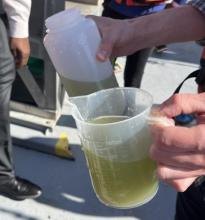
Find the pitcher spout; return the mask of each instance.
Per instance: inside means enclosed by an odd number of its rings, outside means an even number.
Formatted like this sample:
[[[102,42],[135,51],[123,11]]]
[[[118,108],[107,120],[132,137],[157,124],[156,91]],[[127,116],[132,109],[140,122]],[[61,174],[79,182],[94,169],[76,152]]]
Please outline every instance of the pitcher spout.
[[[85,121],[85,120],[82,114],[82,109],[83,109],[82,107],[86,105],[86,95],[85,97],[83,96],[79,96],[77,97],[73,97],[69,98],[68,103],[71,110],[71,114],[75,120]]]
[[[91,116],[91,114],[93,118],[97,112],[100,113],[105,105],[107,98],[107,96],[102,92],[106,90],[102,90],[88,95],[72,97],[69,98],[69,104],[71,108],[72,116],[73,116],[75,120],[85,121],[90,120]]]

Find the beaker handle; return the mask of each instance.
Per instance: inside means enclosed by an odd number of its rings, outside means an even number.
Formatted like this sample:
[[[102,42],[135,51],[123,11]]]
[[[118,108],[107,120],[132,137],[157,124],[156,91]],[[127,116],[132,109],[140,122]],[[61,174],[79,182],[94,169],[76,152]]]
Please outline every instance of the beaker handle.
[[[164,116],[153,116],[151,115],[147,117],[148,124],[151,125],[160,125],[165,127],[174,126],[175,126],[174,120]]]
[[[150,114],[148,115],[147,120],[149,125],[159,125],[167,127],[171,126],[175,126],[175,123],[173,119],[171,118],[169,118],[163,115],[159,115],[161,114],[156,110],[158,105],[154,105],[151,110]]]

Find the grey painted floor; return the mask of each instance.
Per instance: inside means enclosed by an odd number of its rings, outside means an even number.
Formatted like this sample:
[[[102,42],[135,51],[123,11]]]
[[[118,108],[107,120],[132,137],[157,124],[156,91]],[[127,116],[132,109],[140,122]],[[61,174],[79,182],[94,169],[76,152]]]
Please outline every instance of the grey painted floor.
[[[57,126],[54,131],[50,136],[54,138],[59,136],[63,132],[67,132],[70,141],[71,149],[76,160],[72,161],[63,159],[50,155],[14,146],[14,150],[16,169],[18,175],[25,177],[39,184],[43,189],[43,193],[42,197],[36,200],[28,200],[20,202],[16,202],[0,196],[0,220],[45,220],[49,219],[54,220],[82,220],[93,219],[97,220],[108,219],[112,220],[116,219],[121,220],[173,220],[176,191],[161,182],[159,191],[152,201],[145,205],[140,207],[128,210],[119,210],[107,207],[100,203],[93,192],[86,165],[84,156],[80,149],[78,136],[75,128],[75,124],[72,118],[69,114],[69,109],[67,103],[65,103],[62,116]],[[199,60],[201,48],[193,43],[169,45],[169,51],[159,56],[154,55],[150,58],[145,70],[145,74],[143,79],[142,88],[150,92],[154,97],[154,103],[160,103],[170,96],[176,87],[183,79],[189,73],[197,68]],[[26,133],[37,138],[47,138],[36,132],[14,126],[12,126],[12,134],[15,135],[19,133]],[[117,70],[116,75],[121,86],[123,82],[122,71],[123,73],[124,58],[117,59],[121,68]],[[183,92],[192,92],[197,89],[192,80],[189,80],[183,88]]]

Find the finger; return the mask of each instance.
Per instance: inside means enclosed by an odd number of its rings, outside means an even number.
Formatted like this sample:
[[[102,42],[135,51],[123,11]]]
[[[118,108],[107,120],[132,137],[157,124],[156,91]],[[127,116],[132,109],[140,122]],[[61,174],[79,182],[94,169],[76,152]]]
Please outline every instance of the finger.
[[[20,63],[21,67],[27,65],[29,56],[26,54],[24,54],[21,60],[21,65]]]
[[[20,56],[17,50],[16,49],[12,49],[11,51],[14,58],[16,68],[19,68],[20,66],[20,59],[21,61]]]
[[[205,170],[204,169],[190,170],[183,169],[176,167],[170,166],[166,166],[162,164],[159,164],[157,168],[157,174],[159,178],[167,182],[173,180],[178,179],[193,178],[191,177],[201,176],[205,174]]]
[[[28,61],[29,55],[25,53],[19,52],[19,55],[18,60],[16,66],[18,68],[20,68],[26,65]]]
[[[181,152],[178,153],[174,152],[158,150],[160,149],[157,147],[151,146],[150,151],[150,156],[151,158],[159,163],[166,164],[166,166],[169,166],[178,167],[181,169],[193,170],[200,169],[205,169],[205,157],[204,153],[203,153],[185,152],[187,153]]]
[[[106,61],[111,55],[113,49],[114,43],[111,37],[107,36],[110,34],[108,32],[107,34],[106,28],[105,30],[102,34],[102,39],[96,55],[97,60],[102,61]]]
[[[196,113],[201,113],[205,112],[205,93],[202,93],[198,94],[178,94],[173,96],[162,104],[160,107],[160,112],[165,115],[171,118],[183,113],[185,114]]]
[[[205,146],[204,148],[205,142],[205,125],[200,125],[189,128],[177,126],[168,127],[156,126],[151,129],[152,135],[153,135],[154,145],[160,149],[161,150],[163,150],[171,152],[189,152],[193,151],[204,152],[205,150]]]
[[[196,117],[197,124],[205,124],[205,114],[197,114]]]
[[[113,19],[100,17],[96,16],[90,15],[86,17],[88,17],[95,21],[96,24],[101,35],[101,39],[102,38],[98,49],[96,55],[97,60],[102,61],[102,62],[108,60],[112,52],[113,45],[113,41],[112,41],[110,33],[109,28],[110,22]]]
[[[172,186],[179,192],[185,192],[193,183],[197,178],[198,177],[192,177],[190,178],[178,179],[170,181],[167,181],[168,184]]]
[[[17,57],[17,50],[15,49],[11,49],[11,52],[14,58]]]

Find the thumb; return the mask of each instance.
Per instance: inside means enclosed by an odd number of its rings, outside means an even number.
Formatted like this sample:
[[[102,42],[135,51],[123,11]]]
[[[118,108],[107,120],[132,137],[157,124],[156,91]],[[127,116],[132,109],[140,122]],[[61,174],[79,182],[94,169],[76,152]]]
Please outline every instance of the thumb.
[[[170,181],[166,182],[171,185],[179,192],[183,192],[187,190],[197,178],[198,177],[192,177],[188,178],[180,179],[173,180],[169,182]]]
[[[100,43],[99,48],[98,48],[96,56],[97,60],[102,61],[102,62],[105,61],[111,57],[109,56],[111,56],[114,45],[114,43],[107,32],[106,30],[103,34],[102,32],[102,39]]]
[[[87,17],[93,20],[96,24],[101,36],[101,41],[96,54],[96,59],[99,61],[103,62],[109,59],[110,55],[111,55],[114,44],[114,40],[112,39],[113,37],[111,33],[110,32],[110,28],[109,28],[111,20],[114,20],[110,18],[95,16],[91,15],[87,16]]]

